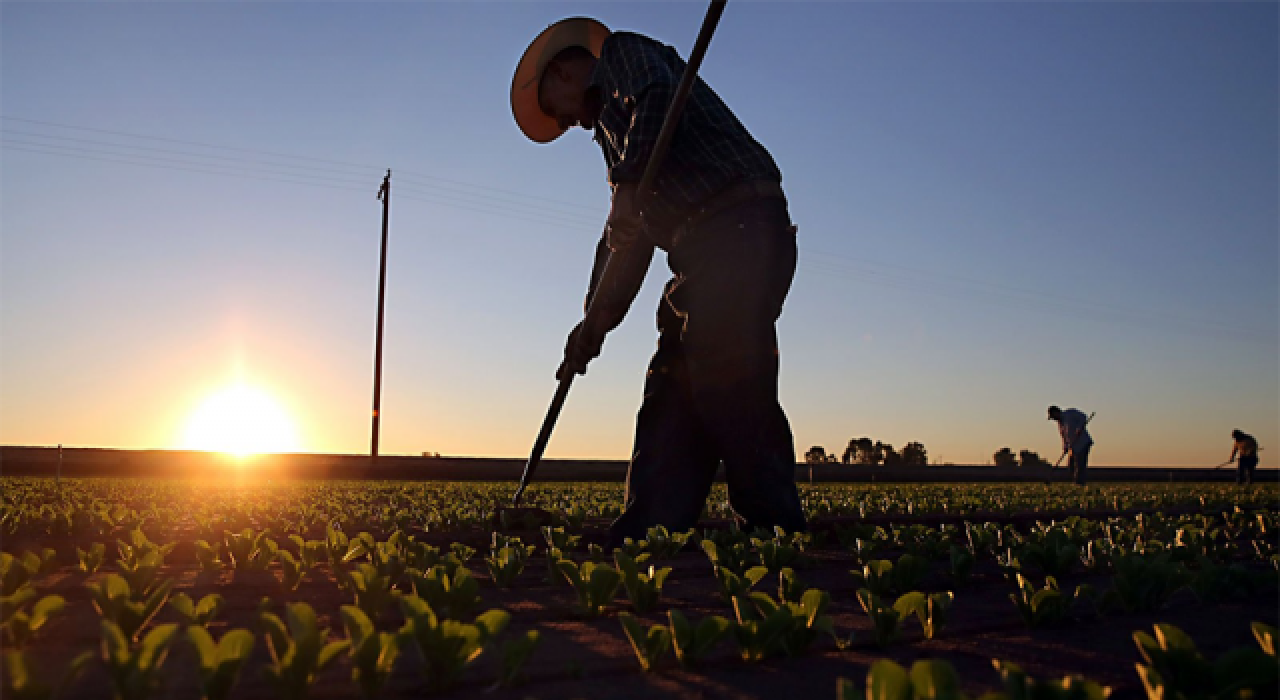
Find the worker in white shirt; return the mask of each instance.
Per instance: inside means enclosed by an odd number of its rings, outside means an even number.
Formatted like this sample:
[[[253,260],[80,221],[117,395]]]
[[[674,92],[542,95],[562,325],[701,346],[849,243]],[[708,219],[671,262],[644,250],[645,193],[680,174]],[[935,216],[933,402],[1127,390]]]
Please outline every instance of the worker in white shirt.
[[[1089,453],[1093,444],[1093,440],[1087,429],[1088,417],[1082,412],[1074,408],[1062,409],[1056,405],[1048,407],[1048,419],[1058,421],[1064,456],[1069,455],[1069,467],[1072,479],[1078,485],[1084,486],[1086,482],[1085,475],[1088,464]]]

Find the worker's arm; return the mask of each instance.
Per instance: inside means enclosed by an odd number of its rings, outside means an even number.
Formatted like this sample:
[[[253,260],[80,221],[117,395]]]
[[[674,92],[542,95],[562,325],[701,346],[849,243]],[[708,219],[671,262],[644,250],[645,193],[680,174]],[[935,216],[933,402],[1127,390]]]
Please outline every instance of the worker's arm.
[[[589,293],[588,308],[584,319],[572,331],[566,345],[564,361],[557,371],[557,377],[562,379],[570,373],[585,374],[587,364],[600,354],[605,335],[622,322],[641,287],[654,253],[654,245],[640,241],[607,256],[607,264],[597,265],[598,272],[593,270],[593,291]],[[597,250],[597,264],[600,260],[600,246]]]
[[[1227,462],[1228,463],[1235,461],[1237,455],[1239,450],[1239,444],[1234,444],[1232,452]]]

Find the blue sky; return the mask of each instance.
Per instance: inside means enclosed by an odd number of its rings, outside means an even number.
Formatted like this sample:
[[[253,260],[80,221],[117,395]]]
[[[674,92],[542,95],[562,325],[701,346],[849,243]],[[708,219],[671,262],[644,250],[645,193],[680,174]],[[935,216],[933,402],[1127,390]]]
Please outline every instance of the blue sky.
[[[383,452],[525,456],[551,396],[564,336],[576,321],[608,198],[599,150],[580,129],[545,147],[525,141],[509,116],[509,78],[522,50],[544,25],[578,13],[667,41],[687,56],[706,6],[686,3],[3,4],[0,14],[0,443],[175,447],[202,398],[238,379],[269,391],[295,420],[306,451],[367,450],[380,207],[374,196],[385,168],[394,170],[383,396]],[[1095,464],[1207,465],[1226,459],[1234,426],[1255,434],[1265,448],[1280,440],[1280,349],[1277,222],[1277,6],[1273,3],[734,3],[727,8],[701,73],[780,163],[800,238],[800,269],[781,322],[782,392],[800,451],[865,435],[895,444],[921,440],[934,460],[980,464],[1002,445],[1057,457],[1058,443],[1043,410],[1050,402],[1094,412]],[[626,456],[666,264],[660,254],[631,315],[573,391],[548,453],[554,456]]]

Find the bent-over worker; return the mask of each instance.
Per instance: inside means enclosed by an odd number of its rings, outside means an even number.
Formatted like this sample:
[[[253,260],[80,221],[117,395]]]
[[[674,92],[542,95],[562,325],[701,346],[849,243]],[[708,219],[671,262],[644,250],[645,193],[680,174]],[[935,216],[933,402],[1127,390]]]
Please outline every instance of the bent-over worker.
[[[1069,456],[1069,466],[1071,477],[1075,484],[1083,486],[1086,484],[1086,472],[1090,450],[1093,444],[1093,440],[1087,429],[1088,417],[1082,412],[1074,408],[1062,409],[1056,405],[1048,407],[1048,419],[1058,421],[1064,456]]]

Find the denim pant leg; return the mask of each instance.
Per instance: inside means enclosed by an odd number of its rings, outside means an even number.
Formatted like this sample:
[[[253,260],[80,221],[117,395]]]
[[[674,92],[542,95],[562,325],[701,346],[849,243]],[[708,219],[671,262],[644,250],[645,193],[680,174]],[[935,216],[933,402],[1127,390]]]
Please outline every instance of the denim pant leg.
[[[643,402],[638,414],[632,458],[628,469],[624,512],[610,527],[612,544],[619,547],[625,538],[640,539],[646,536],[648,528],[661,524],[673,531],[685,531],[694,527],[705,505],[719,462],[694,410],[686,362],[676,331],[663,333],[647,372]]]
[[[807,528],[795,481],[796,462],[791,428],[778,400],[779,361],[775,326],[796,269],[796,243],[783,202],[756,202],[716,216],[673,251],[671,259],[679,281],[666,297],[684,318],[682,342],[697,412],[725,469],[731,506],[750,528],[780,526],[789,531],[803,531]]]
[[[1236,483],[1239,485],[1252,485],[1254,473],[1257,463],[1257,457],[1253,458],[1239,458],[1238,465]]]
[[[1071,471],[1074,483],[1078,485],[1086,485],[1086,473],[1091,445],[1088,445],[1082,448],[1072,450],[1071,459]]]

